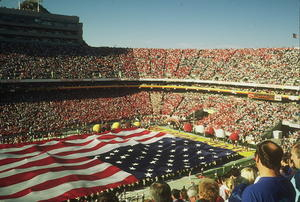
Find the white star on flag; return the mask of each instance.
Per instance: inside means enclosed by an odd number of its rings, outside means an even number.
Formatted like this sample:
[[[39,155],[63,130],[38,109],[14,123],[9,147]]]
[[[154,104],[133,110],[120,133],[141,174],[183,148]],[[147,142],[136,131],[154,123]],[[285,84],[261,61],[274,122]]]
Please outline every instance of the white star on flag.
[[[171,169],[167,169],[166,172],[168,172],[168,173],[173,171]]]
[[[147,177],[151,177],[153,175],[150,173],[145,173],[146,178]]]

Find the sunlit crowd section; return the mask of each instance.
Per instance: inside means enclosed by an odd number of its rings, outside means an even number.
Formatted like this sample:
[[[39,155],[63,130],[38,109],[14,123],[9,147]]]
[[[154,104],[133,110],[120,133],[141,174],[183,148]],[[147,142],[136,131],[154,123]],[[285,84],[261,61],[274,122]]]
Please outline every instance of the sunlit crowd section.
[[[113,48],[95,48],[87,46],[77,45],[50,45],[38,43],[23,43],[1,42],[1,59],[0,78],[4,80],[15,79],[19,80],[24,79],[80,79],[103,78],[126,78],[130,79],[147,78],[193,79],[220,81],[240,82],[264,84],[273,84],[293,86],[299,85],[299,73],[298,68],[300,64],[299,54],[299,50],[294,48],[226,49],[206,49],[202,50],[192,49],[187,49],[183,50],[179,49]]]

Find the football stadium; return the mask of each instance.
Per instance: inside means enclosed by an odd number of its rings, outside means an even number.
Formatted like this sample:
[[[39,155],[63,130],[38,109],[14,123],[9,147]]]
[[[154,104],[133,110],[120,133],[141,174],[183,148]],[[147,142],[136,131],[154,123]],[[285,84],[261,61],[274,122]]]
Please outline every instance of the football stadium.
[[[0,7],[0,88],[1,92],[0,111],[0,201],[141,201],[241,201],[234,198],[245,172],[252,171],[253,179],[246,182],[247,186],[253,186],[255,177],[258,185],[267,172],[276,178],[294,180],[295,188],[289,197],[299,197],[300,170],[300,112],[299,108],[300,94],[300,56],[299,47],[233,48],[222,49],[164,48],[92,47],[83,40],[84,24],[80,22],[80,16],[53,14],[38,0],[26,0],[19,3],[19,8]],[[203,184],[208,179],[217,186],[217,195],[214,199],[205,198]],[[264,142],[280,148],[280,152],[263,149]],[[159,192],[168,192],[171,198],[157,199]],[[283,199],[278,193],[269,201],[279,201]],[[273,159],[281,165],[271,167]],[[292,39],[299,40],[298,34],[292,34]],[[158,191],[156,185],[168,187]],[[267,158],[267,164],[262,158]]]

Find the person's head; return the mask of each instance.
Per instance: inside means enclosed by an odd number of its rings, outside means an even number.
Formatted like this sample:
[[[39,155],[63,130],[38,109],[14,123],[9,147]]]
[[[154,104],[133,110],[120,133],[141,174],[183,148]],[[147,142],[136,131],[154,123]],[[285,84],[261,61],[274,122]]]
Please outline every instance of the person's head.
[[[300,142],[298,142],[294,145],[293,146],[291,150],[291,159],[296,169],[300,169]]]
[[[163,182],[155,182],[150,185],[150,194],[152,199],[156,202],[168,202],[172,201],[171,193],[171,189],[169,185],[167,183]]]
[[[258,144],[257,147],[255,154],[255,160],[259,171],[263,168],[265,168],[279,172],[279,170],[281,166],[281,162],[283,155],[283,151],[281,147],[275,143],[271,141],[267,140],[268,141],[264,141]]]
[[[215,180],[208,178],[204,178],[200,181],[199,186],[199,198],[202,199],[206,200],[212,202],[210,201],[215,201],[219,195],[219,187],[217,183]]]
[[[197,186],[192,186],[188,188],[187,193],[188,197],[190,201],[196,201],[198,194],[198,190]]]
[[[291,154],[289,152],[285,152],[283,155],[281,163],[281,167],[282,165],[283,167],[289,165],[290,162],[289,162],[291,158]]]
[[[240,169],[236,168],[232,168],[227,174],[226,178],[231,178],[236,179],[239,175],[240,177]]]
[[[180,199],[180,190],[176,189],[172,189],[172,191],[171,191],[173,199]]]
[[[248,167],[244,168],[241,171],[241,177],[243,182],[247,184],[253,184],[257,176],[257,175],[256,171],[252,168]]]
[[[227,178],[224,180],[224,183],[229,190],[232,191],[235,185],[235,179],[231,177]]]
[[[116,202],[120,201],[118,199],[114,194],[110,193],[109,193],[104,192],[100,194],[97,201],[100,202]]]
[[[188,199],[187,191],[184,186],[180,191],[180,193],[181,199],[185,200],[189,200]]]

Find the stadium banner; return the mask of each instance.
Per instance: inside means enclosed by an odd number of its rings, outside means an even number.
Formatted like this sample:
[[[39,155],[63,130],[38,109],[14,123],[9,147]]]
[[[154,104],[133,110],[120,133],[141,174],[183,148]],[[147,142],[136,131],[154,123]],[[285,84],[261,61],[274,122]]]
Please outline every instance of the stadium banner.
[[[219,166],[234,159],[240,158],[239,154],[231,150],[211,146],[205,143],[177,137],[167,133],[152,131],[141,128],[131,128],[104,132],[70,136],[63,139],[56,139],[24,144],[0,144],[0,201],[61,201],[88,195],[110,189],[116,188],[125,185],[131,185],[134,183],[159,176],[167,176],[185,170],[190,171],[199,168],[206,170],[207,166]]]
[[[254,99],[269,100],[275,101],[273,100],[275,100],[275,96],[270,94],[256,93],[248,93],[248,97]]]

